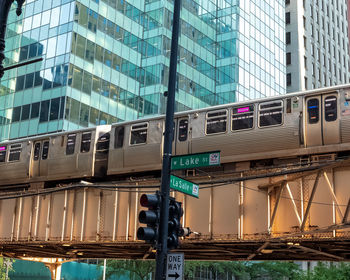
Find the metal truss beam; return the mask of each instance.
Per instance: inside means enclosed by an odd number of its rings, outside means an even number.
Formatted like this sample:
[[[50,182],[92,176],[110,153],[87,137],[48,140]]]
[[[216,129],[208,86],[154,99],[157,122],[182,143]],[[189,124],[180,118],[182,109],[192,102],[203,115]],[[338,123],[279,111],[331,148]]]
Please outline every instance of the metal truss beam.
[[[269,230],[270,234],[274,223],[277,212],[277,209],[281,199],[282,195],[284,189],[287,184],[287,183],[285,180],[281,185],[279,189],[279,191],[274,208],[270,221],[270,225]]]
[[[317,173],[316,177],[311,194],[308,202],[307,207],[305,211],[301,226],[300,227],[301,231],[304,231],[305,226],[307,218],[309,214],[310,210],[314,197],[318,184],[319,179],[321,174],[321,170]]]
[[[344,258],[333,254],[328,254],[330,253],[323,252],[319,250],[312,249],[307,247],[295,244],[292,246],[299,248],[304,251],[307,252],[313,253],[324,256],[332,258],[338,261],[340,261],[344,260]]]
[[[252,259],[264,249],[268,246],[269,246],[270,242],[271,241],[266,241],[263,245],[258,248],[255,253],[249,255],[247,259],[247,260],[251,260]]]
[[[291,200],[292,202],[294,211],[299,222],[299,225],[303,224],[302,223],[300,216],[298,212],[298,210],[293,196],[288,183],[287,182],[286,187],[287,189]]]
[[[331,183],[329,179],[326,171],[324,171],[323,174],[325,178],[330,191],[332,196],[335,203],[336,209],[338,213],[341,218],[342,219],[343,219],[343,215],[340,209],[338,201],[336,196],[334,192],[334,187],[332,183]]]
[[[345,224],[347,220],[350,209],[350,198],[349,198],[346,209],[344,215],[342,222],[343,223]]]

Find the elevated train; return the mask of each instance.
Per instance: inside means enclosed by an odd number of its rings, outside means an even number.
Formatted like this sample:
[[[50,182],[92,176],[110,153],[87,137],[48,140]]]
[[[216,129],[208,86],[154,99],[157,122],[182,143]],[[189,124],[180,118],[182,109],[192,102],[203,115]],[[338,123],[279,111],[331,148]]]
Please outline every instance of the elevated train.
[[[173,155],[178,155],[220,150],[222,163],[301,157],[307,155],[336,154],[350,152],[350,85],[338,86],[261,99],[222,105],[208,108],[177,113],[174,119],[175,125],[173,147]],[[45,182],[84,178],[94,178],[141,172],[160,170],[161,166],[165,116],[151,118],[91,128],[8,141],[0,143],[0,186],[24,184],[30,185],[41,184]]]

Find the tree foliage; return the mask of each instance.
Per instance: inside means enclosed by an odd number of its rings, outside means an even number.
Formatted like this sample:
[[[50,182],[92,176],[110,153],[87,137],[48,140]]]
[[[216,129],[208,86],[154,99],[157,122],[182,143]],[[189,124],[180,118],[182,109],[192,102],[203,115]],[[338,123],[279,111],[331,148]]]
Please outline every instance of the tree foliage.
[[[0,280],[10,280],[10,277],[6,276],[6,271],[8,272],[13,271],[12,264],[15,261],[6,258],[0,257]]]
[[[350,279],[350,265],[346,263],[332,264],[332,263],[328,265],[327,263],[320,262],[312,271],[305,273],[301,279],[302,280],[346,280]]]
[[[292,262],[270,261],[255,262],[231,261],[186,261],[184,271],[184,280],[195,280],[199,279],[210,280],[224,280],[228,279],[243,280],[350,280],[350,264],[342,263],[329,264],[320,262],[311,272],[305,272],[296,264]],[[150,279],[150,274],[155,272],[155,260],[107,260],[106,279],[114,279],[113,276],[128,276],[132,279],[145,280]]]
[[[217,280],[222,279],[233,278],[239,280],[267,279],[286,280],[288,279],[293,280],[297,280],[301,273],[301,271],[296,264],[288,262],[252,262],[210,261],[212,262],[204,261],[187,261],[185,267],[184,279],[188,280],[201,278]],[[202,271],[202,274],[206,271],[206,275],[202,275],[198,271]]]
[[[248,268],[250,279],[254,279],[269,278],[279,280],[289,279],[290,280],[298,280],[301,275],[301,271],[298,265],[294,263],[290,262],[277,262],[271,261],[273,262],[260,262],[252,263],[246,266]]]
[[[155,271],[155,261],[153,260],[108,260],[107,263],[106,275],[106,279],[114,275],[128,275],[133,274],[137,277],[134,279],[138,279],[143,280],[148,279],[149,274]],[[102,279],[102,276],[99,278]]]

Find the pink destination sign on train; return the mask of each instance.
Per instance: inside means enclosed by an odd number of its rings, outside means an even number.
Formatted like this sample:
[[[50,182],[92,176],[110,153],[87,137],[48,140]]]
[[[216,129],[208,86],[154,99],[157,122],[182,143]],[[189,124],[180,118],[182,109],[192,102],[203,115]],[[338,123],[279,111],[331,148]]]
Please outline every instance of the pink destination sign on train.
[[[238,108],[237,111],[237,113],[240,113],[249,112],[249,107],[241,107],[243,108]]]

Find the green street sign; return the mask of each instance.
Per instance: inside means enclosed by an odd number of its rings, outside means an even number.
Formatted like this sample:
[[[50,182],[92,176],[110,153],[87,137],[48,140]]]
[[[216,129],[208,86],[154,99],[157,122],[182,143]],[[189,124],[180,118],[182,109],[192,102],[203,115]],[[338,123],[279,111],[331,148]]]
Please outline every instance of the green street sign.
[[[220,151],[214,151],[216,152],[212,152],[193,154],[177,156],[173,156],[171,159],[171,169],[173,170],[186,169],[202,167],[215,166],[219,166],[220,164]]]
[[[173,175],[170,175],[170,188],[195,197],[198,198],[199,190],[199,186],[191,182],[178,177]]]

